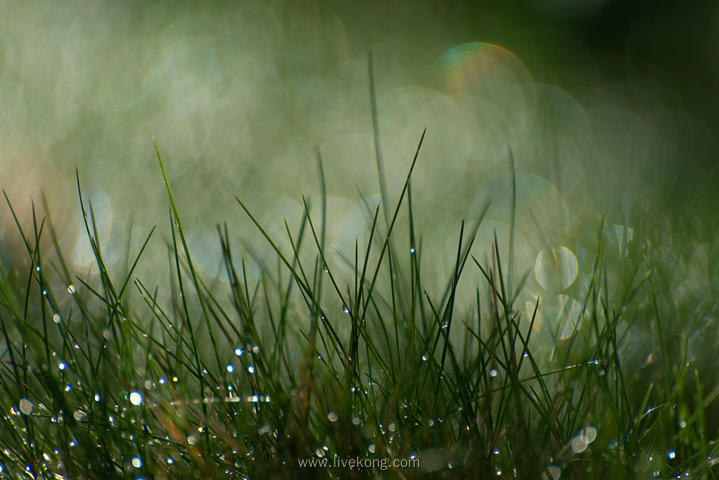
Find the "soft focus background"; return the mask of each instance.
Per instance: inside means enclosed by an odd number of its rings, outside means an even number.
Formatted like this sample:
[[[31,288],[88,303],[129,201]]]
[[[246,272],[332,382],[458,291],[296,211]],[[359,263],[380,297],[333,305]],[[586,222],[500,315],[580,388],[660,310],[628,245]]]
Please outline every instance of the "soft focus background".
[[[368,51],[372,50],[382,153],[390,200],[396,200],[423,128],[428,133],[412,180],[417,229],[422,232],[425,271],[445,283],[453,265],[461,219],[473,223],[487,198],[493,200],[475,249],[482,259],[495,233],[506,252],[511,206],[508,146],[516,163],[517,200],[515,276],[532,268],[526,301],[543,295],[570,318],[592,259],[591,246],[603,214],[610,233],[606,241],[621,253],[631,241],[654,242],[678,286],[666,301],[675,305],[712,294],[715,222],[719,65],[715,53],[719,40],[719,9],[714,2],[525,0],[518,2],[320,2],[0,1],[0,181],[24,225],[30,228],[32,200],[42,210],[41,191],[45,194],[64,253],[78,273],[94,268],[82,225],[74,174],[78,168],[86,199],[91,200],[107,263],[122,261],[129,243],[135,252],[143,234],[157,223],[164,235],[154,239],[140,273],[157,282],[165,275],[168,205],[151,138],[157,136],[200,273],[211,278],[220,272],[220,250],[215,225],[226,221],[233,240],[245,248],[251,277],[258,272],[251,256],[269,262],[269,250],[238,207],[235,196],[246,202],[273,235],[284,235],[282,220],[297,228],[305,194],[316,208],[320,195],[315,149],[322,154],[327,181],[328,241],[339,265],[343,254],[352,259],[355,238],[366,241],[368,214],[379,198],[369,91]],[[9,209],[3,205],[0,226],[3,262],[15,266],[26,260]],[[699,325],[709,326],[714,312],[701,311]],[[707,339],[698,327],[690,336]],[[574,325],[559,328],[570,337]]]

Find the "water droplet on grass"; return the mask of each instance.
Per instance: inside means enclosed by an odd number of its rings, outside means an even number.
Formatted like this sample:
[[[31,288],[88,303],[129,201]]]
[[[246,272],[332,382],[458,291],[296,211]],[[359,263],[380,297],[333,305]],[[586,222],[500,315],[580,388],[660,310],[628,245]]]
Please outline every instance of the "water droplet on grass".
[[[489,371],[489,376],[492,378],[496,378],[498,375],[498,370],[495,368],[491,368]]]
[[[59,324],[61,321],[62,320],[60,315],[58,313],[54,313],[53,315],[53,319],[54,323]]]
[[[138,391],[132,391],[129,396],[129,399],[132,405],[136,406],[140,406],[143,402],[143,398],[142,394]]]
[[[227,364],[226,367],[226,371],[229,373],[233,373],[234,371],[234,366],[231,364]]]
[[[240,347],[236,347],[234,350],[234,354],[238,357],[240,357],[244,354],[244,350]]]
[[[368,452],[371,453],[375,453],[376,449],[376,445],[374,443],[370,443],[368,446]]]
[[[330,411],[329,413],[328,411],[327,417],[330,422],[335,422],[338,420],[338,416],[336,412],[332,411]]]
[[[542,474],[542,480],[559,480],[562,471],[560,467],[556,465],[548,465]]]
[[[581,453],[595,440],[597,435],[597,431],[596,427],[590,425],[585,427],[576,435],[572,438],[570,442],[570,446],[571,450],[575,453]]]
[[[72,284],[70,284],[67,289],[67,291],[70,295],[74,295],[76,292],[76,287]]]
[[[142,460],[141,458],[136,456],[132,458],[132,464],[135,468],[139,468],[138,469],[142,467]]]
[[[19,402],[19,406],[20,412],[21,412],[25,415],[29,415],[32,413],[34,406],[33,404],[29,399],[25,398],[21,398]]]
[[[668,459],[672,460],[676,458],[676,454],[675,450],[669,450],[667,453],[667,455]]]
[[[247,368],[247,369],[250,374],[254,374],[255,372],[255,367],[253,365],[249,365]]]

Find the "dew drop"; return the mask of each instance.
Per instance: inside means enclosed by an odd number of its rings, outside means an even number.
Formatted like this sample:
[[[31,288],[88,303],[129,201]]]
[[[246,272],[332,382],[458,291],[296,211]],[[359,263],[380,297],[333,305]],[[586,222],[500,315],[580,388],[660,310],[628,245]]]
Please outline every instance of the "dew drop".
[[[489,376],[492,378],[496,378],[498,375],[498,370],[494,367],[489,370]]]
[[[412,247],[410,249],[410,254],[414,254],[415,253],[415,249],[416,248]]]
[[[255,367],[253,365],[249,365],[247,368],[247,369],[250,374],[254,374],[255,372]]]
[[[95,402],[98,402],[98,404],[101,400],[101,395],[99,393],[95,393],[94,398]]]
[[[329,413],[328,411],[327,417],[330,422],[335,422],[338,420],[338,416],[336,412],[332,411],[330,411]]]
[[[560,467],[556,465],[548,465],[542,474],[542,480],[559,480],[562,471]]]
[[[585,436],[589,444],[590,443],[591,443],[596,439],[597,435],[597,429],[596,427],[592,425],[587,425],[589,426],[585,426],[580,432],[580,436],[581,435]]]
[[[236,347],[234,350],[234,354],[238,357],[240,357],[244,354],[244,350],[240,347]]]
[[[67,289],[67,291],[70,295],[74,295],[76,292],[76,287],[72,284],[70,284]]]
[[[375,443],[370,443],[368,446],[368,452],[371,453],[375,453],[376,449],[376,447]]]
[[[346,306],[343,306],[343,311],[345,314],[349,314],[350,313],[350,309]]]
[[[422,354],[421,356],[421,360],[422,362],[426,362],[428,359],[428,358],[427,354]]]
[[[575,453],[580,453],[586,450],[589,444],[586,437],[580,434],[581,435],[575,435],[570,441],[570,446],[571,450]]]
[[[61,321],[61,317],[58,313],[54,313],[53,315],[53,319],[54,323],[59,324]]]
[[[136,406],[140,406],[143,402],[143,398],[142,394],[138,391],[132,391],[129,396],[130,401],[132,405]]]
[[[676,458],[676,454],[675,450],[669,450],[667,453],[667,455],[668,459],[672,460]]]
[[[571,450],[575,453],[580,453],[586,450],[589,445],[596,439],[597,433],[597,428],[591,425],[588,425],[581,429],[579,433],[572,438],[570,442],[570,446]]]
[[[29,415],[32,413],[34,406],[33,404],[29,399],[25,398],[21,398],[19,402],[19,406],[20,412],[21,412],[25,415]]]
[[[234,366],[231,364],[227,364],[226,367],[227,372],[229,373],[233,373],[234,371]]]
[[[142,467],[142,460],[141,458],[136,456],[132,458],[132,464],[135,468],[139,468],[138,469]]]
[[[197,441],[196,437],[192,435],[190,435],[187,437],[187,441],[189,445],[196,445]]]

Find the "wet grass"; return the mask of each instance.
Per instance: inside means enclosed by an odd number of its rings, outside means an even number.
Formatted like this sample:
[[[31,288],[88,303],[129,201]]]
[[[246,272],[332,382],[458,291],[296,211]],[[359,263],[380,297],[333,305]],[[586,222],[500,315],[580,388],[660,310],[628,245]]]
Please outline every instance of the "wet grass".
[[[377,163],[383,198],[376,210],[368,207],[369,222],[365,238],[356,243],[353,258],[339,257],[326,246],[326,188],[321,156],[318,151],[319,209],[303,198],[304,213],[296,232],[285,222],[286,238],[273,238],[239,196],[236,202],[275,252],[275,259],[257,259],[234,246],[226,226],[217,227],[223,262],[222,278],[204,279],[195,267],[158,144],[154,145],[169,204],[169,226],[164,236],[171,272],[165,284],[148,286],[135,272],[156,229],[147,232],[137,251],[127,251],[124,269],[106,268],[92,208],[84,201],[78,175],[81,209],[96,266],[96,274],[79,276],[67,266],[50,220],[34,217],[31,225],[21,225],[10,205],[30,266],[11,265],[0,270],[0,314],[3,344],[0,355],[0,465],[8,478],[359,478],[385,476],[392,478],[713,478],[717,473],[716,389],[713,374],[704,372],[687,355],[688,316],[705,317],[713,304],[698,297],[691,311],[668,300],[675,287],[659,245],[640,238],[607,246],[615,228],[600,222],[585,234],[593,248],[582,267],[588,274],[575,293],[577,308],[569,310],[569,327],[554,327],[539,297],[527,308],[523,291],[533,270],[514,264],[514,215],[507,247],[494,240],[485,259],[471,255],[487,209],[460,226],[452,272],[439,289],[428,291],[422,265],[432,253],[423,250],[421,232],[415,231],[411,175],[421,156],[422,135],[397,202],[389,203],[378,140]],[[334,459],[403,460],[404,468],[381,462],[363,470],[337,467]],[[458,303],[459,289],[478,278],[471,303]],[[329,460],[328,468],[300,468],[299,459]],[[248,261],[265,265],[258,279],[248,279]],[[642,349],[626,350],[628,334],[641,339]],[[42,246],[50,243],[55,254],[46,259]],[[536,339],[541,329],[550,342]]]

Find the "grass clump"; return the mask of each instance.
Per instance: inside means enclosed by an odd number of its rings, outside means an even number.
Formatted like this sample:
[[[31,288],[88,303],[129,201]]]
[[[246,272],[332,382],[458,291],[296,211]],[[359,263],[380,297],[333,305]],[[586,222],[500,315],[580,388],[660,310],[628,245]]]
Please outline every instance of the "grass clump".
[[[382,200],[376,209],[367,204],[369,224],[364,240],[356,242],[352,258],[337,256],[326,247],[326,193],[321,156],[316,155],[320,181],[320,209],[303,198],[304,212],[297,232],[285,222],[286,239],[272,238],[240,198],[236,200],[277,255],[275,259],[254,259],[236,250],[226,226],[217,228],[223,263],[221,278],[205,279],[196,269],[157,143],[156,154],[169,199],[169,228],[164,238],[169,256],[170,276],[165,284],[150,287],[134,274],[156,229],[149,231],[138,250],[127,254],[122,272],[110,271],[105,264],[91,205],[86,207],[78,179],[84,223],[96,264],[96,275],[75,275],[65,261],[50,221],[35,217],[29,227],[15,219],[30,265],[24,270],[15,264],[0,271],[0,313],[3,345],[0,357],[0,463],[7,478],[367,478],[640,478],[686,476],[712,479],[716,473],[716,427],[711,420],[718,388],[709,389],[668,326],[672,315],[661,295],[668,287],[656,278],[662,266],[651,243],[634,240],[609,249],[607,239],[618,231],[600,221],[592,237],[593,250],[583,261],[587,277],[574,293],[577,301],[546,310],[543,297],[527,302],[523,292],[532,271],[513,264],[513,224],[506,250],[495,237],[484,259],[471,254],[487,208],[460,226],[451,273],[435,291],[428,288],[438,280],[423,277],[423,237],[415,230],[411,176],[421,154],[421,138],[398,199],[391,204],[382,179]],[[629,335],[643,336],[649,355],[622,352]],[[247,261],[264,265],[258,279],[249,279]],[[48,236],[55,255],[46,259],[42,245]],[[377,168],[383,180],[378,141]],[[347,468],[351,458],[363,468]],[[550,316],[569,322],[559,326]]]

